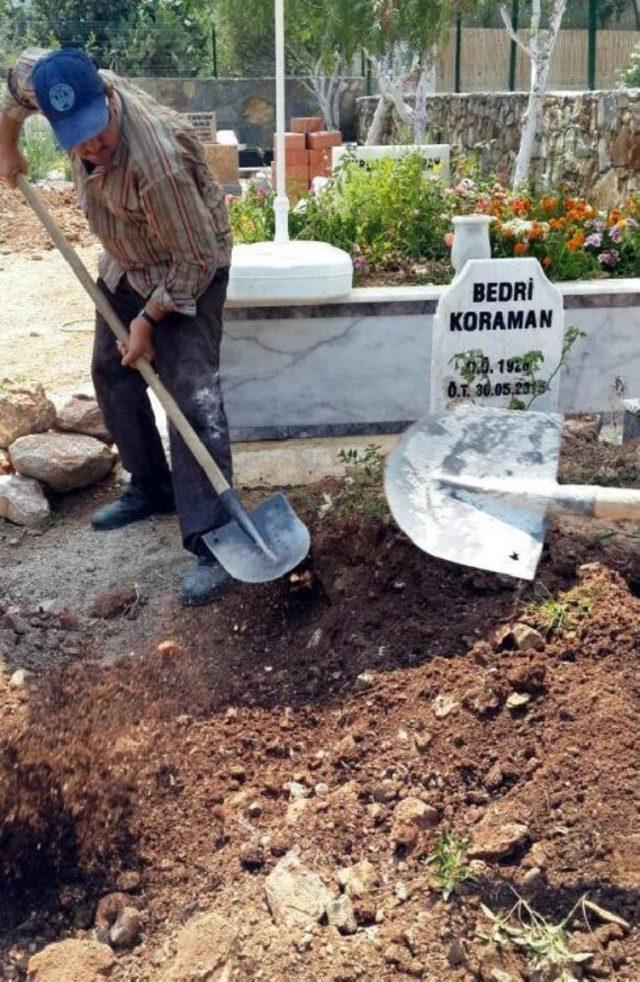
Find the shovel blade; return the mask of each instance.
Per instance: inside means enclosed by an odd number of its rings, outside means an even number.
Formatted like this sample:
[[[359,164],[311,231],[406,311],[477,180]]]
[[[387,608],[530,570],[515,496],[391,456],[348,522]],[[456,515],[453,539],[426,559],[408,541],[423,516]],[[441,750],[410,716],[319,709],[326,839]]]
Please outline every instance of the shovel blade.
[[[421,420],[406,432],[390,456],[385,473],[385,490],[391,511],[397,523],[421,549],[434,556],[464,565],[530,580],[534,578],[542,550],[546,528],[546,505],[499,496],[501,479],[555,480],[559,456],[562,417],[556,414],[515,411],[469,406]],[[441,479],[446,476],[491,479],[498,493],[494,495],[449,486]]]
[[[246,582],[255,583],[266,582],[280,578],[301,563],[308,554],[310,546],[310,533],[296,514],[284,495],[278,493],[269,498],[248,514],[267,549],[263,548],[246,533],[235,520],[204,535],[203,539],[209,550],[232,578]]]

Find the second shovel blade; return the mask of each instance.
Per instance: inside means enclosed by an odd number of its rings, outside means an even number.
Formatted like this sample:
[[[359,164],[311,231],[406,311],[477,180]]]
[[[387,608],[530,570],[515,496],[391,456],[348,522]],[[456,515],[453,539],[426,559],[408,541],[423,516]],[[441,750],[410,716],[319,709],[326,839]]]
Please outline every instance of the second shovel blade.
[[[390,508],[398,524],[420,548],[434,556],[465,565],[525,579],[534,579],[543,544],[546,527],[546,508],[544,504],[528,504],[499,495],[501,478],[521,478],[527,480],[555,480],[559,455],[562,417],[554,414],[514,411],[468,406],[424,419],[413,426],[404,434],[388,460],[385,476],[385,489]],[[495,496],[450,486],[437,478],[447,474],[458,477],[492,479],[498,492]]]

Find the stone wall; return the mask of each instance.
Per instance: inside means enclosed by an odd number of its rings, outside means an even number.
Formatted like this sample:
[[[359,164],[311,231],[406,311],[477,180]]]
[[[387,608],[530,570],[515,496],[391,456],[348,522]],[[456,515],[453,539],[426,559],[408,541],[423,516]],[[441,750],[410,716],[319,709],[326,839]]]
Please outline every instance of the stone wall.
[[[165,78],[137,78],[131,80],[147,91],[160,102],[182,112],[197,112],[216,111],[219,130],[230,129],[236,131],[240,143],[271,150],[275,124],[275,78],[242,79],[222,78],[193,78],[189,79]],[[287,117],[317,115],[318,104],[300,78],[288,78],[286,90]],[[355,139],[356,99],[363,94],[366,85],[363,78],[349,79],[342,101],[342,130],[346,139]]]
[[[543,137],[539,156],[534,162],[534,179],[538,187],[555,186],[562,180],[575,181],[594,201],[603,206],[618,203],[628,191],[639,187],[640,159],[640,89],[623,89],[609,91],[548,93],[545,102]],[[428,101],[428,142],[449,143],[467,152],[478,146],[484,172],[488,175],[511,175],[520,139],[521,123],[529,97],[526,93],[437,94]],[[358,98],[358,139],[364,140],[376,103],[376,97]],[[398,125],[393,119],[383,142],[395,142],[398,138]]]

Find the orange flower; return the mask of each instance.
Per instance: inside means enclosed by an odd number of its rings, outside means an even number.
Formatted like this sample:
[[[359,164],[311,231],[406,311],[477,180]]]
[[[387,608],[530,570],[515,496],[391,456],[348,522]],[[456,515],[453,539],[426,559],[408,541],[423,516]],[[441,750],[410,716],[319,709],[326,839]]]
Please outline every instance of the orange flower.
[[[544,236],[544,232],[543,228],[538,225],[534,222],[529,232],[529,240],[541,240]]]
[[[553,210],[557,206],[558,202],[557,198],[549,197],[542,197],[541,202],[542,208],[547,211]]]
[[[577,243],[577,247],[584,245],[585,239],[585,234],[583,230],[579,230],[574,233],[573,240]]]
[[[515,256],[520,256],[526,254],[527,250],[527,245],[523,242],[519,242],[515,245],[514,252]]]
[[[566,244],[566,248],[570,251],[576,251],[583,245],[584,239],[584,235],[581,242],[578,232],[576,235],[568,240]]]
[[[587,205],[584,210],[584,214],[587,219],[593,219],[596,214],[595,208],[591,205]]]
[[[543,262],[543,266],[545,269],[549,267],[550,266],[552,261],[550,255],[549,257],[548,255],[544,257]]]
[[[609,226],[615,226],[623,217],[623,213],[621,209],[617,208],[612,208],[610,212],[609,211],[608,222]]]

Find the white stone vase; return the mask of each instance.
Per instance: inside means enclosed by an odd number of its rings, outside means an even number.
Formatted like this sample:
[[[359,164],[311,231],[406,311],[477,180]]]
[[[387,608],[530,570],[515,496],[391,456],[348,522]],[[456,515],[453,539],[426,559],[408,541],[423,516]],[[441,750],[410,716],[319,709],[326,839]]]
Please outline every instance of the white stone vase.
[[[454,238],[451,255],[451,261],[456,274],[460,273],[466,263],[470,259],[484,259],[491,258],[491,248],[489,234],[489,227],[493,218],[482,214],[453,216]]]

